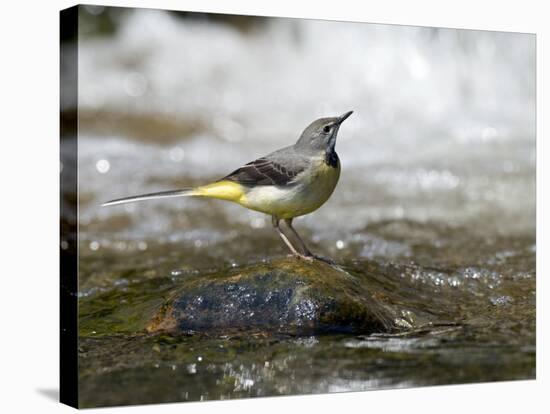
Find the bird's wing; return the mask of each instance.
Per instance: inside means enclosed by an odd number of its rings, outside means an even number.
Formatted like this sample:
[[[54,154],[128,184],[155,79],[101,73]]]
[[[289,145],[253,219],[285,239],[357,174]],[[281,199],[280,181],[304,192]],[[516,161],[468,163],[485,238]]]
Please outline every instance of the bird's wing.
[[[285,157],[271,157],[269,156],[260,158],[245,165],[223,178],[223,180],[230,180],[245,185],[278,185],[276,186],[292,185],[294,180],[298,174],[307,168],[307,162],[299,162],[295,159],[289,162],[290,154]]]

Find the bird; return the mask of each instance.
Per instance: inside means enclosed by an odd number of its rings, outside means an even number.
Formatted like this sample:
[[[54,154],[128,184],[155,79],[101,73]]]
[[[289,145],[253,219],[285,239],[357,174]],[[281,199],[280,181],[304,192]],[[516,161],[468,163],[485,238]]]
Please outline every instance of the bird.
[[[354,111],[349,111],[340,116],[318,118],[306,127],[295,144],[282,148],[248,163],[216,181],[195,187],[131,196],[107,201],[101,206],[109,206],[140,201],[189,196],[212,198],[233,202],[245,207],[271,216],[273,227],[294,256],[310,261],[321,257],[313,254],[293,226],[293,219],[313,212],[323,205],[331,196],[339,180],[341,168],[340,161],[335,149],[336,141],[340,126]],[[299,250],[282,230],[280,224],[282,219],[299,244]]]

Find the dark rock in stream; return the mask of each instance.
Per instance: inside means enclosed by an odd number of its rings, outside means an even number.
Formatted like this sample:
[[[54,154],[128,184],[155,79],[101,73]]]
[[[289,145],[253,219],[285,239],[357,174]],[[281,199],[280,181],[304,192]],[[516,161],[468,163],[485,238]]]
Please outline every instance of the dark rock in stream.
[[[374,299],[358,279],[341,269],[318,260],[307,262],[293,258],[285,258],[221,272],[182,279],[181,285],[153,318],[147,327],[147,331],[228,333],[249,332],[286,333],[296,335],[335,332],[361,333],[386,332],[395,330],[394,317],[391,311]]]

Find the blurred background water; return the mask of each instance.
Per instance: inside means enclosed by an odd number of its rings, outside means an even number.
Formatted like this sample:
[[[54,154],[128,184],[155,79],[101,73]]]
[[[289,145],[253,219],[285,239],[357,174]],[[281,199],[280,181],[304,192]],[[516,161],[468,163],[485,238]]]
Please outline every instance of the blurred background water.
[[[248,161],[296,141],[302,130],[315,118],[355,111],[341,129],[336,147],[342,163],[341,181],[331,199],[318,211],[297,221],[297,226],[317,250],[358,271],[368,260],[400,269],[386,274],[389,280],[419,281],[435,294],[454,289],[447,304],[472,303],[466,314],[472,316],[481,304],[493,317],[495,307],[507,309],[500,322],[515,314],[523,316],[523,341],[512,354],[522,358],[512,378],[534,376],[535,202],[535,35],[524,34],[292,19],[229,16],[84,6],[80,14],[78,67],[80,279],[80,296],[86,298],[130,284],[190,271],[240,265],[286,253],[265,216],[222,201],[173,199],[100,209],[99,205],[106,200],[136,194],[185,187],[218,179]],[[328,373],[321,384],[310,378],[307,386],[288,392],[311,392],[369,388],[375,377],[346,379]],[[263,391],[246,386],[227,395],[263,395],[276,393],[277,386],[264,384]],[[381,383],[410,385],[426,383],[404,374]],[[421,299],[409,297],[409,308],[419,312]],[[512,337],[511,331],[494,331],[491,339]],[[473,380],[511,378],[500,374],[490,378],[475,374]],[[417,343],[404,342],[403,347],[417,350]],[[357,346],[363,354],[372,343]],[[211,388],[210,399],[222,396]]]

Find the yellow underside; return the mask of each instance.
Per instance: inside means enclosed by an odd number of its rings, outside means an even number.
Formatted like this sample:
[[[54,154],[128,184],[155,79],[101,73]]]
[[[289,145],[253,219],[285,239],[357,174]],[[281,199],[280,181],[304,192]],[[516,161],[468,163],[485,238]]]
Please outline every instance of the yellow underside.
[[[218,199],[235,202],[240,204],[244,204],[246,198],[245,195],[245,187],[237,183],[230,181],[220,181],[195,188],[193,195],[201,196]]]
[[[194,190],[193,195],[219,199],[238,203],[244,207],[278,217],[282,219],[295,217],[310,213],[320,207],[331,195],[338,181],[340,169],[327,166],[324,162],[320,162],[315,168],[311,170],[294,186],[285,188],[274,186],[258,186],[253,188],[247,187],[232,181],[225,180],[198,187]]]

